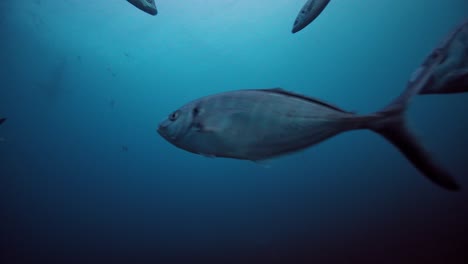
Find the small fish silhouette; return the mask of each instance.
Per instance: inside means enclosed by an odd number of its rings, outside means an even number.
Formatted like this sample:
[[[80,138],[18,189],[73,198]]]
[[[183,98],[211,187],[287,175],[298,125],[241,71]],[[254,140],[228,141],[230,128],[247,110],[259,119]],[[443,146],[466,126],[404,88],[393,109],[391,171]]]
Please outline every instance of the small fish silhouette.
[[[155,4],[154,0],[126,0],[130,3],[139,9],[149,14],[154,16],[157,15],[158,11]]]

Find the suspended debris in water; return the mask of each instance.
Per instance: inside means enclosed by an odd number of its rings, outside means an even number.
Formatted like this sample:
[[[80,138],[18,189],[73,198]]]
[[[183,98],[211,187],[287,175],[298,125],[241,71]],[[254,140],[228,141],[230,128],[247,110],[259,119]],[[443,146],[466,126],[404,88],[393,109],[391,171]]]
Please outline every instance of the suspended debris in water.
[[[110,67],[105,68],[107,69],[107,71],[111,73],[112,77],[116,77],[118,75],[113,71],[114,70]]]
[[[63,86],[66,75],[66,71],[68,67],[68,63],[66,58],[61,58],[53,68],[50,74],[46,80],[37,84],[37,86],[47,94],[52,97],[55,97],[59,95],[63,90]]]

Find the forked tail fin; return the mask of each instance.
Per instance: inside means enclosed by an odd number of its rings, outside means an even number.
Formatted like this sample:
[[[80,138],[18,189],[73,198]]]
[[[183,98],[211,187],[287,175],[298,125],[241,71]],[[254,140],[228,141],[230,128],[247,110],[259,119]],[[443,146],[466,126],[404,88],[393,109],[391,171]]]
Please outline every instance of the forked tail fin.
[[[401,153],[406,156],[407,159],[428,178],[435,183],[449,190],[455,191],[460,189],[460,187],[451,175],[433,159],[428,151],[420,144],[418,140],[409,130],[406,125],[402,116],[395,116],[397,117],[392,117],[371,125],[370,129],[381,135],[398,148]]]
[[[419,85],[412,85],[410,84],[401,94],[382,110],[374,114],[380,118],[368,122],[367,127],[385,138],[395,146],[417,168],[428,178],[435,183],[449,190],[459,190],[460,187],[451,175],[433,159],[429,153],[407,127],[405,120],[405,113],[408,105],[413,96],[419,93],[422,87]]]

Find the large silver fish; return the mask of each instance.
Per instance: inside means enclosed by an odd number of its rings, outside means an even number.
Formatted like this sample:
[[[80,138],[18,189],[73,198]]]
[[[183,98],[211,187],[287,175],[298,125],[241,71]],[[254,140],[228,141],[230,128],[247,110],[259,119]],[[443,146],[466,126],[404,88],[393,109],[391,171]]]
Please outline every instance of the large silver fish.
[[[296,18],[293,26],[292,33],[296,33],[304,28],[314,20],[317,18],[327,5],[330,1],[331,0],[308,0],[301,9]]]
[[[409,82],[421,86],[420,94],[430,94],[453,93],[468,92],[468,18],[464,22],[456,26],[425,59],[419,68],[413,74]]]
[[[6,118],[0,118],[0,125],[4,123],[6,120]]]
[[[320,100],[286,91],[279,88],[271,89],[256,89],[232,91],[203,97],[187,104],[172,113],[159,126],[157,130],[160,135],[175,146],[190,152],[211,157],[221,157],[257,161],[273,158],[307,148],[343,132],[361,129],[369,129],[383,136],[392,143],[425,175],[434,182],[450,190],[458,190],[459,186],[450,174],[436,164],[428,153],[406,127],[404,113],[411,98],[420,91],[417,86],[408,86],[406,90],[396,99],[382,110],[370,115],[357,115]]]
[[[136,7],[145,12],[154,16],[155,15],[158,13],[154,0],[126,0]]]

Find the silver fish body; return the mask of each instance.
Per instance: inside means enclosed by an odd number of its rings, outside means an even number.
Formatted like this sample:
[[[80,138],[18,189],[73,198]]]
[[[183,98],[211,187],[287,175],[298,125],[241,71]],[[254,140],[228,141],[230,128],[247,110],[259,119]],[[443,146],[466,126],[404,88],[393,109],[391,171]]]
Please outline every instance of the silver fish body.
[[[177,147],[193,153],[211,157],[221,157],[255,161],[272,158],[307,148],[343,132],[358,129],[369,129],[384,137],[395,146],[428,178],[437,184],[450,190],[458,190],[459,186],[450,174],[437,164],[430,155],[406,127],[404,113],[411,98],[419,92],[419,87],[415,85],[409,85],[405,91],[382,110],[369,115],[356,115],[320,100],[286,91],[278,88],[272,89],[255,89],[231,91],[204,97],[188,103],[172,113],[158,127],[157,132],[169,142]]]
[[[456,26],[425,59],[421,65],[413,74],[409,83],[413,83],[420,86],[420,94],[435,94],[468,92],[468,18],[464,22]]]
[[[263,90],[244,90],[228,92],[202,98],[186,105],[175,114],[183,120],[179,121],[182,125],[170,127],[174,125],[170,118],[160,125],[159,132],[163,137],[173,140],[174,144],[189,151],[207,156],[226,157],[256,161],[270,158],[303,149],[344,131],[356,128],[362,118],[333,106],[318,100],[298,95],[279,89],[267,89]]]
[[[126,0],[130,3],[139,9],[149,14],[154,16],[157,15],[158,11],[156,6],[154,0]]]
[[[292,33],[295,33],[303,29],[319,16],[322,11],[323,11],[330,1],[331,0],[308,0],[301,9],[296,18],[294,22]]]

